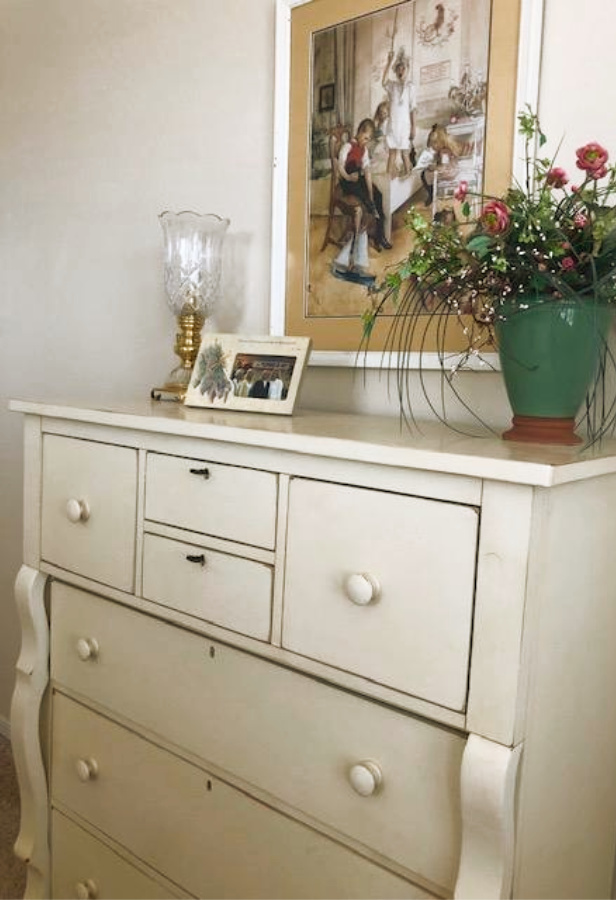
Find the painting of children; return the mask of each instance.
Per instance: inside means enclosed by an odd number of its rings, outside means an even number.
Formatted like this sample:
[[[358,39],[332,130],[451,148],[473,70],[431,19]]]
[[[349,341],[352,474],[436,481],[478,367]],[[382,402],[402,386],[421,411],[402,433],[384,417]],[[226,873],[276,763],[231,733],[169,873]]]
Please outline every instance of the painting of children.
[[[411,250],[412,235],[404,224],[413,205],[429,218],[440,209],[432,200],[435,182],[453,184],[458,176],[479,189],[482,185],[487,105],[485,89],[465,112],[458,97],[469,81],[484,84],[489,70],[492,0],[444,0],[436,6],[433,0],[407,0],[387,7],[376,2],[372,12],[363,4],[359,14],[311,32],[306,50],[308,70],[306,93],[291,109],[308,111],[306,169],[299,169],[302,147],[294,142],[295,128],[291,128],[289,204],[294,224],[304,197],[306,214],[303,232],[293,224],[289,233],[287,294],[292,296],[298,324],[315,319],[315,333],[327,319],[338,330],[345,320],[357,320],[366,307],[366,289],[385,278],[388,268]],[[455,214],[455,185],[445,199]]]

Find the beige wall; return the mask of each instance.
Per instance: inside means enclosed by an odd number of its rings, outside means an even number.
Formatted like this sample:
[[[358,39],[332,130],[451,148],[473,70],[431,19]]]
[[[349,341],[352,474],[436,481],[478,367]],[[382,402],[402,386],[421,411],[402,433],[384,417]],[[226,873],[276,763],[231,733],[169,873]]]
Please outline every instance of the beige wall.
[[[158,213],[165,209],[197,208],[230,216],[224,308],[216,323],[221,329],[264,332],[268,325],[275,0],[11,0],[0,0],[0,531],[0,717],[8,716],[18,638],[11,586],[20,562],[21,421],[6,409],[8,397],[57,398],[83,397],[101,405],[147,392],[170,367],[173,323],[162,292]],[[565,132],[565,152],[592,138],[616,149],[616,121],[612,114],[613,1],[548,0],[540,113],[555,141]],[[385,380],[332,369],[311,369],[302,403],[396,413],[387,402]],[[497,425],[509,415],[498,375],[469,375],[463,380],[482,413]]]

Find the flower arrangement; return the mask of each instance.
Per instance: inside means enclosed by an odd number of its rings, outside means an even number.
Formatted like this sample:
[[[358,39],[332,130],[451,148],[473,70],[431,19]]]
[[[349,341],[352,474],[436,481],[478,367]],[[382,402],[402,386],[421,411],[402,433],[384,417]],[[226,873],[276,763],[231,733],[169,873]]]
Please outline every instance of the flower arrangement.
[[[423,346],[428,327],[437,319],[437,342],[443,344],[444,328],[453,318],[464,334],[465,349],[454,370],[483,351],[496,348],[498,324],[536,304],[551,304],[572,301],[593,307],[616,304],[616,208],[612,202],[616,189],[616,167],[609,162],[608,152],[596,142],[590,142],[576,151],[576,165],[581,183],[572,185],[569,174],[552,159],[540,156],[546,140],[537,117],[529,107],[518,115],[519,130],[525,141],[525,185],[515,184],[500,197],[471,194],[465,181],[460,181],[454,195],[457,209],[428,222],[424,211],[412,207],[407,222],[413,236],[413,248],[408,256],[387,272],[383,282],[371,290],[371,305],[363,316],[363,346],[367,348],[378,316],[393,315],[384,352],[397,353],[399,372],[407,367],[412,347]],[[440,347],[442,369],[446,371],[446,356]],[[451,385],[453,370],[446,376]],[[604,356],[609,353],[604,342]]]

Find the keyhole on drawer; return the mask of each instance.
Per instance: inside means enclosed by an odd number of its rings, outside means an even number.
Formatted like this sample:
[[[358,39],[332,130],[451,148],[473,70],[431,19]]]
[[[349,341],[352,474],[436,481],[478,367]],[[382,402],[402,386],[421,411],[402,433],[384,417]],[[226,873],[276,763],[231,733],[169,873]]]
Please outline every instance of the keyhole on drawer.
[[[212,781],[208,779],[206,784],[207,788],[207,791],[212,791]]]
[[[209,654],[210,658],[214,658],[215,656],[215,648],[216,647],[210,646],[209,650]]]

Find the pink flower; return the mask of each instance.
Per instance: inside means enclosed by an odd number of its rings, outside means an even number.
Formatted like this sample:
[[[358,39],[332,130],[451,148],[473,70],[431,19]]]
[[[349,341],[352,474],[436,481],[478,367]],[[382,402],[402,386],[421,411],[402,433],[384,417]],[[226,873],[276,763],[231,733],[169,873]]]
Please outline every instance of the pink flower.
[[[581,212],[577,212],[574,217],[573,221],[575,226],[578,228],[584,228],[588,223],[588,218],[585,213]]]
[[[606,176],[608,172],[606,165],[595,171],[589,172],[589,176],[596,180],[597,180]]]
[[[567,256],[562,259],[561,264],[561,268],[565,271],[570,271],[575,268],[576,264],[574,259],[570,256]]]
[[[468,191],[468,182],[464,180],[461,180],[458,185],[454,193],[454,198],[456,201],[463,202],[466,198]]]
[[[569,179],[564,169],[560,167],[554,167],[547,172],[546,179],[546,185],[557,188],[562,188],[568,183]]]
[[[479,220],[485,231],[492,235],[500,234],[506,231],[509,225],[510,216],[508,207],[501,201],[497,200],[487,202],[483,208],[480,215]]]
[[[576,164],[578,168],[588,173],[589,176],[595,178],[603,177],[606,172],[606,165],[608,158],[608,152],[602,146],[595,142],[591,142],[576,150],[577,161]]]

